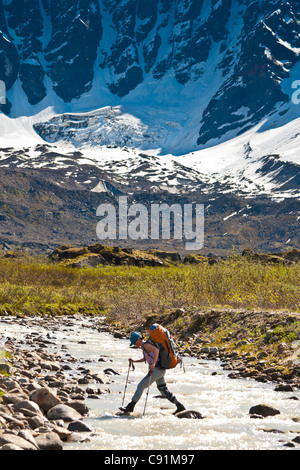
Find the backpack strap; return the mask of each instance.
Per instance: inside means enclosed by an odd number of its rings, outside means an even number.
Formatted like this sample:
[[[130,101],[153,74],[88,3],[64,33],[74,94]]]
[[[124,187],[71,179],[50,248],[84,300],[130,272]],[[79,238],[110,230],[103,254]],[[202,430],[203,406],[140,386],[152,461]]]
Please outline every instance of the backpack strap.
[[[153,341],[149,339],[148,340],[147,339],[143,345],[143,349],[145,346],[145,344],[149,344],[157,348],[158,349],[160,349],[161,344],[160,346],[160,344]]]

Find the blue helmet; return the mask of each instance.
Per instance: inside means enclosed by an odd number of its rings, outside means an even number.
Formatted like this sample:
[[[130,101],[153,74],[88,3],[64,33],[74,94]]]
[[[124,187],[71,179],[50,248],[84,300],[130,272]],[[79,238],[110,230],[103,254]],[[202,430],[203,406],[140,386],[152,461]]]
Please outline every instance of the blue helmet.
[[[131,334],[130,341],[130,346],[133,346],[134,344],[137,340],[137,339],[141,338],[142,335],[138,332],[134,332]]]

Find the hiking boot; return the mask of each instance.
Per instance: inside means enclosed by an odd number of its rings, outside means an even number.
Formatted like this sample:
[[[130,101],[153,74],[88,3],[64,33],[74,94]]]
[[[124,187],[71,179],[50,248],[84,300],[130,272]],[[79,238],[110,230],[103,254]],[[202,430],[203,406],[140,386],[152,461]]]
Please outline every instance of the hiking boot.
[[[133,412],[134,408],[136,404],[134,401],[131,401],[126,407],[122,407],[118,408],[123,412],[126,413]]]
[[[177,407],[176,411],[173,413],[174,415],[182,411],[185,411],[186,409],[182,404],[178,402],[176,405]]]

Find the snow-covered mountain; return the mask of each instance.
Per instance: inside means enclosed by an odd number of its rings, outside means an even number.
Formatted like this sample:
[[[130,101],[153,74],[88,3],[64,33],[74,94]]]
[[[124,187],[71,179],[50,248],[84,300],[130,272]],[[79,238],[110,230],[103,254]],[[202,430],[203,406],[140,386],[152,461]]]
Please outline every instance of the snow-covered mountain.
[[[300,190],[300,103],[300,1],[258,0],[78,0],[0,0],[0,77],[6,88],[6,103],[0,106],[0,171],[35,171],[44,176],[51,174],[51,182],[67,187],[69,183],[96,194],[126,192],[133,194],[165,192],[176,197],[198,198],[229,193],[234,198],[264,198],[274,201],[298,201]],[[298,206],[288,210],[298,219]],[[221,220],[237,211],[230,209]]]

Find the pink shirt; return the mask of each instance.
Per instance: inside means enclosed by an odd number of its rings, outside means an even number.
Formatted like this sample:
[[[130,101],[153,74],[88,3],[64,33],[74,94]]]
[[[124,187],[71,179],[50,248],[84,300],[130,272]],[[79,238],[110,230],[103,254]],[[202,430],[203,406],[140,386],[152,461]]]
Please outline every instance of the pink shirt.
[[[148,352],[144,346],[143,347],[143,354],[146,362],[150,365],[152,365],[154,360],[154,353],[152,352]]]

